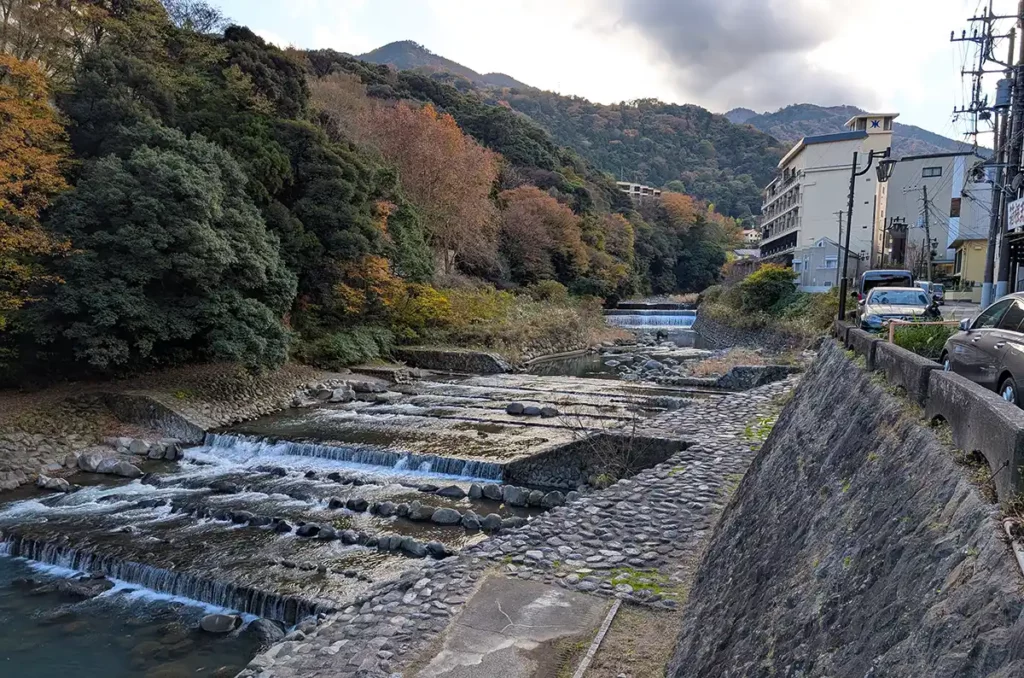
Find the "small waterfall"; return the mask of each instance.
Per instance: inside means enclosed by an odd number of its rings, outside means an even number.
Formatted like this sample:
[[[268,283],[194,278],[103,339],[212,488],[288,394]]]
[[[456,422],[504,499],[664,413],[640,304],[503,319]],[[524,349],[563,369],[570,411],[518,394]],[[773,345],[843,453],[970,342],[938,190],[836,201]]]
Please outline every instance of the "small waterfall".
[[[240,435],[211,433],[206,435],[204,445],[215,451],[219,449],[239,450],[252,455],[293,455],[388,468],[398,471],[416,471],[424,473],[499,481],[503,476],[503,466],[497,463],[428,455],[423,455],[359,445],[336,446],[252,438]]]
[[[178,596],[290,624],[294,624],[306,617],[331,610],[320,605],[291,596],[286,596],[225,582],[212,580],[182,572],[167,570],[99,554],[83,549],[76,549],[60,543],[18,535],[0,535],[0,554],[17,557],[85,573],[100,572],[106,576],[141,586],[160,593]]]
[[[654,309],[646,310],[613,310],[605,312],[605,320],[610,324],[625,327],[637,328],[656,327],[690,328],[696,320],[696,311],[681,309],[674,310]]]

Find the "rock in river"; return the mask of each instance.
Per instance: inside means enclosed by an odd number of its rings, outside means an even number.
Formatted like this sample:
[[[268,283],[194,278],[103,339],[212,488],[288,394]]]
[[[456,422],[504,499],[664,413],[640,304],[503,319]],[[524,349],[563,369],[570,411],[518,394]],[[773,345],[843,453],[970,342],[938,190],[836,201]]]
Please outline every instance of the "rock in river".
[[[441,508],[434,511],[431,518],[432,522],[443,525],[454,525],[460,523],[462,519],[462,514],[457,510],[449,508]]]
[[[320,530],[320,525],[313,523],[307,523],[297,528],[296,535],[300,537],[306,537],[308,538],[317,536]]]
[[[283,630],[278,623],[267,619],[260,618],[253,621],[245,628],[244,633],[252,636],[256,638],[262,647],[267,647],[283,639],[285,634]]]
[[[542,412],[540,408],[536,406],[528,406],[523,409],[523,415],[528,416],[541,416]]]
[[[494,501],[502,501],[502,487],[496,484],[485,484],[482,489],[482,493],[484,498]]]
[[[524,404],[514,402],[506,406],[506,413],[512,415],[522,415],[524,411]]]
[[[466,492],[458,486],[454,485],[450,485],[437,490],[435,494],[441,496],[457,499],[461,499],[466,497]]]
[[[60,492],[71,492],[71,487],[67,480],[60,478],[53,478],[40,474],[35,485],[43,489]]]
[[[481,522],[481,528],[485,531],[493,531],[499,529],[502,524],[502,519],[500,515],[495,513],[492,513],[483,518]]]
[[[242,619],[239,615],[216,614],[208,614],[201,619],[200,626],[206,632],[219,634],[228,633],[242,625]]]

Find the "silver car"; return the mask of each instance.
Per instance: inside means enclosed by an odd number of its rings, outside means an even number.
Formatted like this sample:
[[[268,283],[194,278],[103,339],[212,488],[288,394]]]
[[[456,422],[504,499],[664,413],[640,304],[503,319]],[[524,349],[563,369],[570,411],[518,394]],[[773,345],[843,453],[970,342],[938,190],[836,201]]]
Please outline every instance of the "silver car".
[[[931,300],[925,291],[918,287],[874,287],[868,294],[860,308],[860,325],[863,330],[876,331],[883,329],[889,321],[922,319],[930,315]]]
[[[1024,383],[1024,291],[1002,297],[982,311],[977,317],[961,321],[960,330],[946,341],[940,360],[944,370],[954,372],[1000,394],[1004,399],[1020,406],[1021,400],[1017,383]]]

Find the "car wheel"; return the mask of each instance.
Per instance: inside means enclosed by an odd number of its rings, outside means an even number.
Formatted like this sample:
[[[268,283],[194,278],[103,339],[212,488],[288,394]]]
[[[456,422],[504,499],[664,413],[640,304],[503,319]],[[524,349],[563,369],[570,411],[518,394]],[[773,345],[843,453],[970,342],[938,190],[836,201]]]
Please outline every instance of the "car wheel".
[[[999,394],[1004,400],[1018,406],[1018,394],[1015,382],[1012,377],[1008,377],[1003,380],[999,387]]]
[[[940,362],[942,365],[942,370],[945,372],[951,372],[952,370],[951,360],[950,359],[949,354],[944,352],[941,357]]]

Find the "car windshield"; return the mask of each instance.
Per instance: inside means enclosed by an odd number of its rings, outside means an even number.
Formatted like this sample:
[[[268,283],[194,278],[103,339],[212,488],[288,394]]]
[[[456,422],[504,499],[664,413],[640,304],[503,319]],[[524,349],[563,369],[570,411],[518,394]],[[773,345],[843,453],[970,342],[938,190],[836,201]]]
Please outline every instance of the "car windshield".
[[[940,292],[944,291],[944,288],[942,284],[934,284],[932,287],[934,292]]]
[[[907,306],[924,305],[928,305],[928,300],[925,294],[919,291],[903,290],[890,290],[882,288],[877,288],[871,294],[868,301],[869,304],[888,305],[902,305]]]

